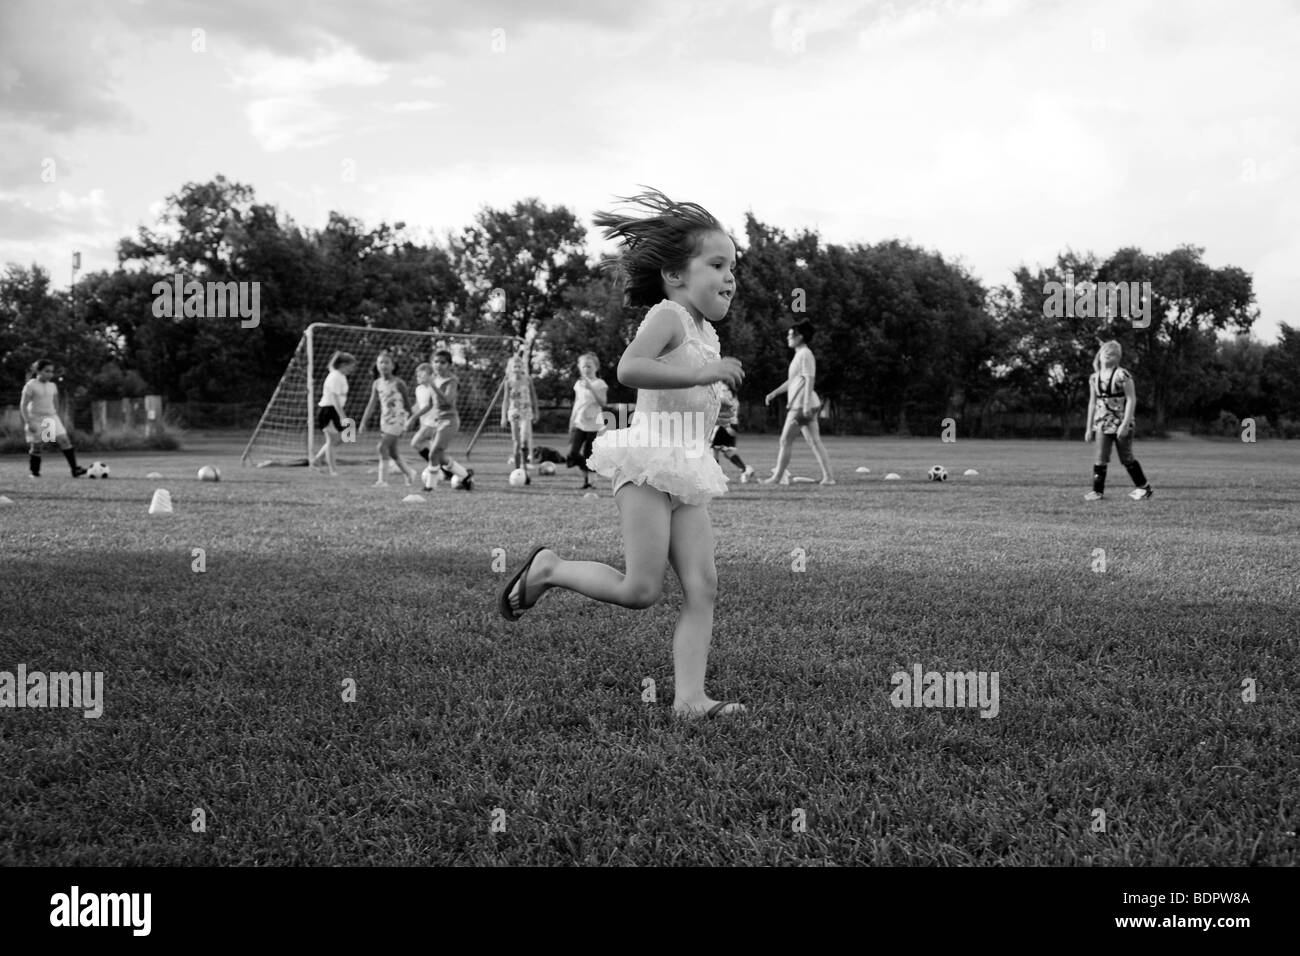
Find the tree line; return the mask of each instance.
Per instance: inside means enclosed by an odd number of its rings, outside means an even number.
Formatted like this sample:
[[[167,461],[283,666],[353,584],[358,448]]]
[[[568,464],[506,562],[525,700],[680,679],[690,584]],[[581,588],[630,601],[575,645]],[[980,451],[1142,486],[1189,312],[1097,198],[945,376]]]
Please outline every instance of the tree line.
[[[9,264],[0,282],[0,402],[15,402],[33,359],[52,356],[76,402],[158,393],[170,402],[261,403],[269,399],[307,324],[321,322],[400,329],[536,336],[534,373],[542,403],[568,402],[577,355],[592,350],[601,358],[613,401],[632,401],[635,393],[619,387],[611,370],[645,313],[622,305],[622,293],[586,246],[586,228],[569,209],[525,198],[508,209],[484,208],[467,227],[442,237],[417,237],[401,221],[368,227],[335,211],[320,230],[301,227],[273,206],[257,202],[252,188],[218,176],[209,183],[188,183],[169,198],[157,224],[119,242],[116,269],[86,274],[69,290],[55,289],[43,268]],[[737,295],[728,320],[717,327],[726,353],[740,358],[748,372],[741,396],[761,421],[761,396],[783,380],[790,357],[783,333],[792,322],[807,319],[817,328],[818,387],[831,417],[826,428],[844,433],[937,433],[944,418],[954,418],[960,435],[994,434],[1009,415],[1032,414],[1063,435],[1080,425],[1095,348],[1102,339],[1117,338],[1137,379],[1140,422],[1158,432],[1175,422],[1206,427],[1254,417],[1259,433],[1300,436],[1300,330],[1283,323],[1279,342],[1267,346],[1249,335],[1258,313],[1250,275],[1239,267],[1209,265],[1202,249],[1188,244],[1160,254],[1126,247],[1106,257],[1066,251],[1047,267],[1018,267],[1011,282],[988,289],[959,262],[897,240],[841,245],[824,242],[815,231],[785,232],[748,214],[738,244]],[[157,284],[179,275],[202,282],[259,282],[261,315],[253,328],[235,318],[203,318],[155,308]],[[1108,287],[1132,288],[1136,297],[1120,314],[1091,292]]]

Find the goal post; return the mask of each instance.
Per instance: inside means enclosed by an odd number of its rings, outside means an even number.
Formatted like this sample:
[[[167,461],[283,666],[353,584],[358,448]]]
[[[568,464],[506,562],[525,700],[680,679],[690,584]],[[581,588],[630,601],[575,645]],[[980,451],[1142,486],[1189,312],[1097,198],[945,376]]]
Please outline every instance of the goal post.
[[[349,352],[358,362],[349,379],[346,415],[360,423],[376,375],[374,363],[381,350],[393,356],[396,375],[406,382],[414,399],[417,365],[430,361],[433,352],[445,348],[452,356],[452,372],[458,380],[458,407],[463,431],[477,425],[490,436],[507,432],[489,414],[500,393],[507,360],[525,345],[523,338],[430,331],[397,330],[314,322],[305,330],[241,457],[244,464],[309,465],[322,440],[314,424],[329,361],[337,351]],[[378,419],[373,413],[369,429],[378,436]],[[344,459],[355,445],[337,446]],[[374,457],[366,451],[365,461]]]

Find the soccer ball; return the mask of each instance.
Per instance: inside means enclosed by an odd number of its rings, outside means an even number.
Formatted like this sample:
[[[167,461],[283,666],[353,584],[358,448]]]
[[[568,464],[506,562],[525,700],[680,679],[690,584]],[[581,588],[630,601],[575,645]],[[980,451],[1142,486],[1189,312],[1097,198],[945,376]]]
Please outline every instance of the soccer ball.
[[[109,470],[108,466],[101,462],[97,461],[92,463],[87,472],[87,477],[94,479],[105,479],[109,477]]]
[[[215,466],[205,465],[199,469],[197,476],[199,480],[215,482],[220,480],[220,472]]]
[[[528,477],[526,471],[522,468],[516,468],[510,474],[508,479],[510,486],[522,486],[526,484]]]
[[[544,476],[552,476],[556,474],[556,468],[553,462],[544,462],[539,467],[539,473]]]
[[[434,465],[429,465],[421,472],[421,477],[423,489],[427,491],[432,491],[439,484],[442,479],[441,469]]]
[[[929,481],[946,481],[948,477],[948,472],[942,465],[935,465],[928,470],[927,475]]]

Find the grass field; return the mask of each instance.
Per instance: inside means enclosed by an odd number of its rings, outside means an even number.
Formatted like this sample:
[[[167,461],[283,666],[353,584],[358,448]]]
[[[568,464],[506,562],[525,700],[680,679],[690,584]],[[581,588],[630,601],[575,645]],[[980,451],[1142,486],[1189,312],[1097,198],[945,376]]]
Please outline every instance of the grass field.
[[[477,490],[430,492],[424,505],[404,504],[401,484],[374,489],[372,471],[355,465],[333,480],[298,469],[241,469],[234,437],[171,453],[105,455],[115,473],[107,482],[72,481],[56,454],[32,483],[19,456],[0,458],[3,600],[0,669],[103,671],[104,716],[54,709],[0,710],[0,864],[219,864],[1296,864],[1300,753],[1300,442],[1140,441],[1136,450],[1157,492],[1151,502],[1130,502],[1126,472],[1112,461],[1107,501],[1085,504],[1091,457],[1083,443],[828,439],[840,485],[738,486],[712,506],[720,584],[708,688],[715,698],[747,702],[747,718],[688,723],[672,719],[671,633],[680,594],[673,579],[658,607],[630,612],[554,591],[515,625],[497,616],[493,548],[513,567],[534,543],[622,566],[617,511],[605,482],[598,500],[582,498],[574,471],[513,490],[501,448],[476,453]],[[998,672],[999,713],[891,706],[892,673],[922,670]],[[743,435],[740,450],[761,471],[775,462],[775,440]],[[146,515],[154,487],[172,491],[174,516]],[[954,474],[945,486],[925,482],[923,470],[940,461]],[[209,461],[223,468],[220,484],[197,483],[194,470]],[[816,474],[801,444],[793,473]],[[657,702],[641,701],[644,678],[655,681]],[[194,572],[193,548],[204,548],[206,571]],[[1254,679],[1257,700],[1243,701],[1243,680]],[[356,681],[356,702],[343,701],[345,679]]]

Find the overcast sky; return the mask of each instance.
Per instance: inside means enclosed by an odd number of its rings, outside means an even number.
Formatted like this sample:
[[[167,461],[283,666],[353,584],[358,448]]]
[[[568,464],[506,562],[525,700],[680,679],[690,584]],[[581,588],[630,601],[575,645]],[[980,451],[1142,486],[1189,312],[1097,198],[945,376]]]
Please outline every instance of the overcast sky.
[[[503,207],[529,195],[572,209],[584,219],[643,182],[704,205],[738,233],[746,210],[785,229],[816,228],[827,241],[872,243],[898,236],[962,261],[989,286],[1009,281],[1013,267],[1048,263],[1066,247],[1106,256],[1126,244],[1161,253],[1185,242],[1203,246],[1211,266],[1236,265],[1252,273],[1261,314],[1257,335],[1272,341],[1280,321],[1300,327],[1300,2],[1293,0],[1109,0],[1095,3],[974,0],[823,3],[473,0],[469,2],[199,2],[0,0],[0,262],[40,263],[66,288],[73,249],[83,253],[83,271],[114,268],[116,241],[155,221],[165,196],[220,173],[246,184],[302,225],[320,228],[332,209],[374,224],[402,220],[421,239],[461,228],[483,204]]]

